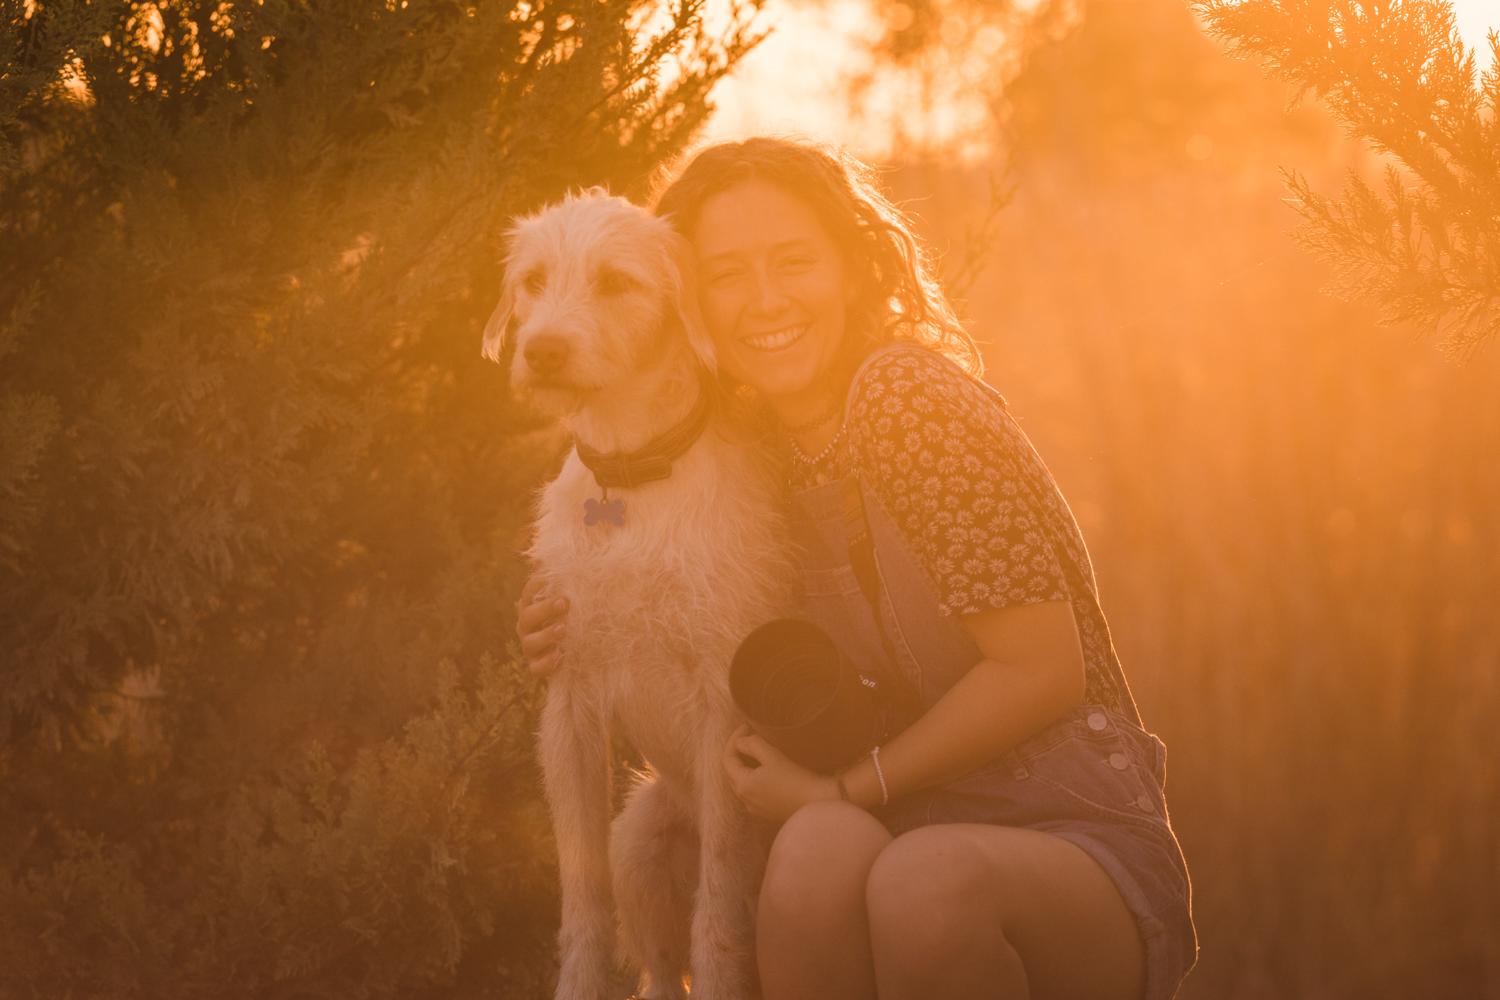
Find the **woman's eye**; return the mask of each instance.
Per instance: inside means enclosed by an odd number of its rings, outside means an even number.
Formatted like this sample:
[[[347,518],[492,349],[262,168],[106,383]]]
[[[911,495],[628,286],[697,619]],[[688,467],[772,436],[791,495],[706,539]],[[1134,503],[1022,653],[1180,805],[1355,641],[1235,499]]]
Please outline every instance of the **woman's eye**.
[[[740,277],[743,272],[739,269],[729,269],[715,272],[709,274],[707,279],[710,283],[717,284],[725,284]]]
[[[633,278],[623,272],[612,269],[606,268],[600,270],[596,276],[595,283],[596,289],[600,295],[611,296],[622,294],[631,290],[636,284]]]
[[[522,285],[527,292],[534,295],[540,293],[545,286],[546,278],[545,272],[540,269],[535,269],[526,273],[522,279]]]
[[[817,261],[814,257],[807,255],[797,255],[783,258],[781,262],[784,267],[803,268],[810,266]]]

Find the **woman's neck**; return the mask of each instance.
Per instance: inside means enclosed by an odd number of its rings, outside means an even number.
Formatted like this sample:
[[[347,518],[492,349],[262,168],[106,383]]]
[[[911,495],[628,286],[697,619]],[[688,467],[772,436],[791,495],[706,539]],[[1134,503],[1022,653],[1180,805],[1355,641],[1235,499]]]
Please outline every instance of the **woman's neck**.
[[[842,422],[842,395],[830,387],[825,386],[806,390],[793,396],[780,396],[768,400],[773,412],[802,452],[811,455],[821,452],[834,438]]]

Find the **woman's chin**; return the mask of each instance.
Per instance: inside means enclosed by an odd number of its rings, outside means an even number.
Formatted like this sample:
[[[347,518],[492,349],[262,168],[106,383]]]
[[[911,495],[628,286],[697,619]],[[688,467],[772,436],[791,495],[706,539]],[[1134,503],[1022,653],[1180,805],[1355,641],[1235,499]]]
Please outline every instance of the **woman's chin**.
[[[735,371],[731,373],[737,380],[752,387],[767,398],[798,396],[808,391],[818,381],[819,373],[817,359],[801,353],[788,352],[783,358],[773,355],[746,358],[742,355],[735,359]]]

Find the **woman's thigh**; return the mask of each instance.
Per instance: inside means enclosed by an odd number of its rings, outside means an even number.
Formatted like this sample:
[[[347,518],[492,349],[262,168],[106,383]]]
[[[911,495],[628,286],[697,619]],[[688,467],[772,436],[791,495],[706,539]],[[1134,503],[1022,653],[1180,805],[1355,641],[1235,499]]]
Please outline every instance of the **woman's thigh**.
[[[881,851],[867,878],[866,899],[872,949],[877,969],[933,970],[934,985],[965,982],[966,962],[977,975],[994,963],[996,950],[1013,949],[1024,969],[1025,996],[1038,1000],[1136,1000],[1144,991],[1145,955],[1138,925],[1109,876],[1083,849],[1068,841],[1037,830],[981,824],[960,823],[925,826],[897,837]]]

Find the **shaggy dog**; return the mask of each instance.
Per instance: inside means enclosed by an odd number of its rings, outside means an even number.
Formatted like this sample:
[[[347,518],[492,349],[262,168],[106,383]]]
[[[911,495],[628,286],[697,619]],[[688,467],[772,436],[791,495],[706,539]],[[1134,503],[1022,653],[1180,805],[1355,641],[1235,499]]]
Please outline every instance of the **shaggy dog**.
[[[563,420],[576,442],[556,479],[542,490],[530,556],[552,593],[570,598],[561,664],[550,679],[538,741],[557,843],[562,895],[558,1000],[604,1000],[611,976],[618,911],[619,953],[643,972],[640,994],[652,998],[682,997],[682,970],[689,967],[694,998],[744,1000],[755,994],[753,911],[770,831],[750,818],[731,790],[720,760],[739,718],[727,686],[730,659],[739,641],[756,626],[791,611],[796,566],[787,550],[783,493],[763,454],[715,400],[712,344],[699,317],[688,265],[691,249],[666,221],[596,188],[519,221],[511,231],[501,300],[485,330],[483,354],[499,361],[506,338],[515,337],[511,382]],[[624,737],[651,765],[611,824],[612,730]]]

